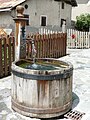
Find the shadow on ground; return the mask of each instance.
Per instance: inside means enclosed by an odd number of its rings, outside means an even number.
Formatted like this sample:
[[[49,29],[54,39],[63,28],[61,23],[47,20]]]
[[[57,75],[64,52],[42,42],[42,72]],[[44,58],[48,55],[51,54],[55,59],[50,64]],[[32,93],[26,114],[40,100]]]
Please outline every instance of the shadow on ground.
[[[79,101],[79,98],[73,91],[72,96],[72,110],[78,105]],[[64,115],[63,115],[61,116],[60,116],[52,118],[48,118],[44,119],[46,118],[40,120],[52,120],[63,119],[64,117]],[[71,111],[71,110],[70,109],[70,111]]]
[[[77,106],[80,100],[78,96],[73,92],[72,95],[72,110]]]

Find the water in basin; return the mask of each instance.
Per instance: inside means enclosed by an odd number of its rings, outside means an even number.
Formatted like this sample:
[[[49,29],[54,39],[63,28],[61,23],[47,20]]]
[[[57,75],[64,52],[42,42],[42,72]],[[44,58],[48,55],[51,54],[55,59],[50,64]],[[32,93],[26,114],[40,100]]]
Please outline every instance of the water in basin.
[[[58,67],[51,65],[45,65],[37,64],[34,64],[26,66],[27,69],[40,70],[53,70],[60,69],[60,67]]]
[[[26,69],[39,70],[59,70],[66,67],[67,66],[58,65],[48,62],[44,61],[46,62],[38,62],[32,63],[34,62],[29,62],[23,61],[25,62],[22,62],[19,66]]]

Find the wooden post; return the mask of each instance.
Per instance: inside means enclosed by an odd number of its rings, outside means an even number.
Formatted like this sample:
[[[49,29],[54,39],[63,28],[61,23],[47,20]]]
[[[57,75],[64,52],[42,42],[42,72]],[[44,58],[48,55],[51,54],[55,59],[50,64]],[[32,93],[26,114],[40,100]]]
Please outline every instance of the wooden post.
[[[17,6],[16,10],[17,12],[17,16],[18,17],[14,18],[15,24],[15,60],[24,59],[26,58],[26,44],[25,31],[25,27],[27,20],[27,18],[24,18],[23,11],[24,13],[24,9],[23,6],[19,6],[21,5]]]

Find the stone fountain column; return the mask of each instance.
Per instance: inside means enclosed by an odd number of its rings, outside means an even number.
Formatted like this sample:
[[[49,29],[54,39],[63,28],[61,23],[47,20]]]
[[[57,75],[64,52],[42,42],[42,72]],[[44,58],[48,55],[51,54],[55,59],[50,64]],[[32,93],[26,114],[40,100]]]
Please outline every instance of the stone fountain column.
[[[28,19],[26,17],[25,19],[23,14],[24,10],[24,7],[20,5],[18,7],[17,5],[16,12],[17,10],[17,15],[15,19],[14,17],[15,25],[15,61],[22,59],[25,59],[26,57],[26,40],[25,29],[26,23]]]

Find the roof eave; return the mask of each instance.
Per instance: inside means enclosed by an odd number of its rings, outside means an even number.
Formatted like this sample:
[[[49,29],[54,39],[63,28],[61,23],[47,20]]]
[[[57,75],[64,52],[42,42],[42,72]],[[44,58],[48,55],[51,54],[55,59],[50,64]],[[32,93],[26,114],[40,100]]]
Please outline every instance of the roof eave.
[[[27,0],[23,0],[23,1],[19,3],[9,7],[4,7],[0,8],[0,12],[5,12],[3,11],[7,12],[6,11],[8,12],[15,8],[17,8],[15,7],[25,2]]]
[[[76,0],[54,0],[57,1],[63,1],[67,3],[68,4],[72,5],[72,7],[76,7],[77,5],[77,4]]]
[[[0,8],[0,12],[10,12],[12,7],[3,7],[5,8]]]
[[[72,7],[76,7],[77,5],[77,4],[76,0],[64,0],[65,2],[72,5]]]
[[[76,0],[71,0],[71,3],[74,8],[75,6],[76,8],[77,4]]]

